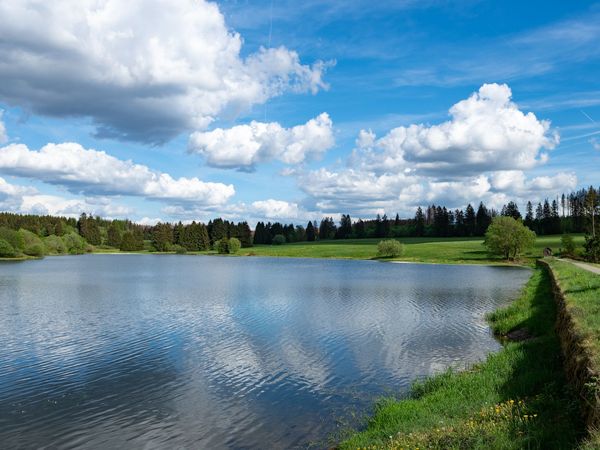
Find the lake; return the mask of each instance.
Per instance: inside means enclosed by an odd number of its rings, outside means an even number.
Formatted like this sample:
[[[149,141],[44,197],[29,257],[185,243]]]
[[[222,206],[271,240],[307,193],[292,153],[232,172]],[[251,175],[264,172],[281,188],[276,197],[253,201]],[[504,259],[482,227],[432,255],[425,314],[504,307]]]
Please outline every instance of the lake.
[[[369,261],[215,257],[163,255],[86,255],[47,258],[43,260],[0,264],[0,441],[4,448],[58,447],[63,448],[262,448],[325,447],[332,435],[349,425],[359,425],[379,396],[405,394],[413,380],[452,366],[462,368],[500,347],[491,335],[483,315],[513,300],[532,272],[523,268],[505,267],[394,264]]]

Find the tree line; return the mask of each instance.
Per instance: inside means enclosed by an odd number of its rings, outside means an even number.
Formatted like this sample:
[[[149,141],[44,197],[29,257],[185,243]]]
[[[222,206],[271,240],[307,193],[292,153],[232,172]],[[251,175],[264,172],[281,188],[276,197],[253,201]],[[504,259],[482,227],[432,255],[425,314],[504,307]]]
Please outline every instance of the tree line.
[[[430,205],[424,208],[418,207],[413,217],[402,219],[397,213],[393,219],[385,215],[378,215],[373,219],[360,219],[353,221],[349,214],[343,214],[337,224],[332,217],[324,217],[319,221],[309,221],[306,226],[273,222],[258,222],[253,233],[247,221],[237,223],[220,218],[213,219],[206,224],[195,221],[187,224],[162,222],[152,226],[137,224],[127,219],[110,220],[84,213],[77,219],[45,215],[18,214],[5,212],[0,213],[0,242],[5,253],[25,253],[26,241],[36,248],[30,253],[40,253],[40,247],[48,254],[66,252],[75,253],[85,251],[86,246],[118,248],[123,251],[205,251],[215,247],[218,242],[224,239],[236,238],[242,247],[308,241],[344,239],[421,237],[458,237],[483,236],[495,216],[507,216],[520,220],[538,235],[566,233],[587,233],[595,239],[598,222],[598,189],[590,187],[535,204],[528,202],[523,215],[515,202],[509,202],[498,211],[488,207],[481,201],[476,208],[469,204],[463,209],[450,209],[440,205]],[[8,231],[26,230],[28,239],[18,239]],[[41,241],[32,243],[36,235]]]

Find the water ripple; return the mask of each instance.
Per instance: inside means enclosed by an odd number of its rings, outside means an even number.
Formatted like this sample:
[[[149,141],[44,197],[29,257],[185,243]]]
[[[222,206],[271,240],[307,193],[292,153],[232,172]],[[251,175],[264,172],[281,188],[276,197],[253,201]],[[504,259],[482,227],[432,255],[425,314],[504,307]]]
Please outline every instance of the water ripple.
[[[0,280],[0,440],[6,448],[303,448],[309,441],[325,447],[327,436],[358,413],[368,411],[377,396],[405,392],[412,380],[454,365],[462,367],[498,348],[482,316],[514,298],[530,272],[513,268],[399,265],[370,262],[225,258],[87,255],[79,257],[50,258],[26,264],[3,264]]]

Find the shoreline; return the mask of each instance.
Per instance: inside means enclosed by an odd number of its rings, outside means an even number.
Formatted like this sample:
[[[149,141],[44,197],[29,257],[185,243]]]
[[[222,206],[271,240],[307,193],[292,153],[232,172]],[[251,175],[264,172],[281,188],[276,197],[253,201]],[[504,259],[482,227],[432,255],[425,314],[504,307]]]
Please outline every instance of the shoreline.
[[[237,257],[240,258],[270,258],[324,260],[339,260],[368,261],[381,263],[402,264],[411,264],[461,266],[512,267],[532,269],[533,265],[522,261],[518,263],[513,262],[482,260],[479,262],[451,261],[443,262],[423,260],[413,260],[393,259],[374,257],[369,258],[334,256],[305,256],[254,254],[220,254],[213,252],[189,252],[181,254],[174,252],[129,251],[125,252],[115,251],[96,251],[75,255],[65,254],[45,255],[49,257],[78,256],[87,255],[133,255],[162,256],[166,255],[177,256]],[[23,259],[13,258],[5,258],[6,261],[37,259],[44,259],[28,257]]]
[[[474,448],[478,449],[497,448],[515,449],[531,447],[531,443],[538,443],[531,448],[546,448],[546,444],[553,443],[555,448],[575,448],[585,436],[584,424],[580,417],[577,396],[573,397],[566,379],[555,328],[557,313],[548,270],[536,267],[519,296],[511,303],[488,314],[486,320],[495,337],[503,345],[499,351],[490,353],[483,361],[461,371],[450,369],[414,383],[407,397],[397,399],[392,397],[380,400],[360,431],[348,430],[338,439],[337,449],[372,448]]]

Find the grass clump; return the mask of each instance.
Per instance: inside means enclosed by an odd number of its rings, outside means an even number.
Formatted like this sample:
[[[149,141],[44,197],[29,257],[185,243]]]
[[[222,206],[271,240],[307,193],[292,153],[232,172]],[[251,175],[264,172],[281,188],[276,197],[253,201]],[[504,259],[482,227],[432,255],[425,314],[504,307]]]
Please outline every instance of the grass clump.
[[[584,430],[576,397],[570,390],[564,378],[558,339],[554,331],[555,309],[548,273],[542,269],[536,269],[519,299],[488,317],[494,331],[502,335],[525,327],[532,338],[518,342],[508,342],[500,352],[489,355],[485,361],[463,372],[448,371],[415,384],[409,397],[401,400],[390,398],[380,401],[373,416],[363,431],[353,434],[339,446],[343,449],[366,448],[493,449],[518,449],[527,448],[550,449],[574,448]]]

